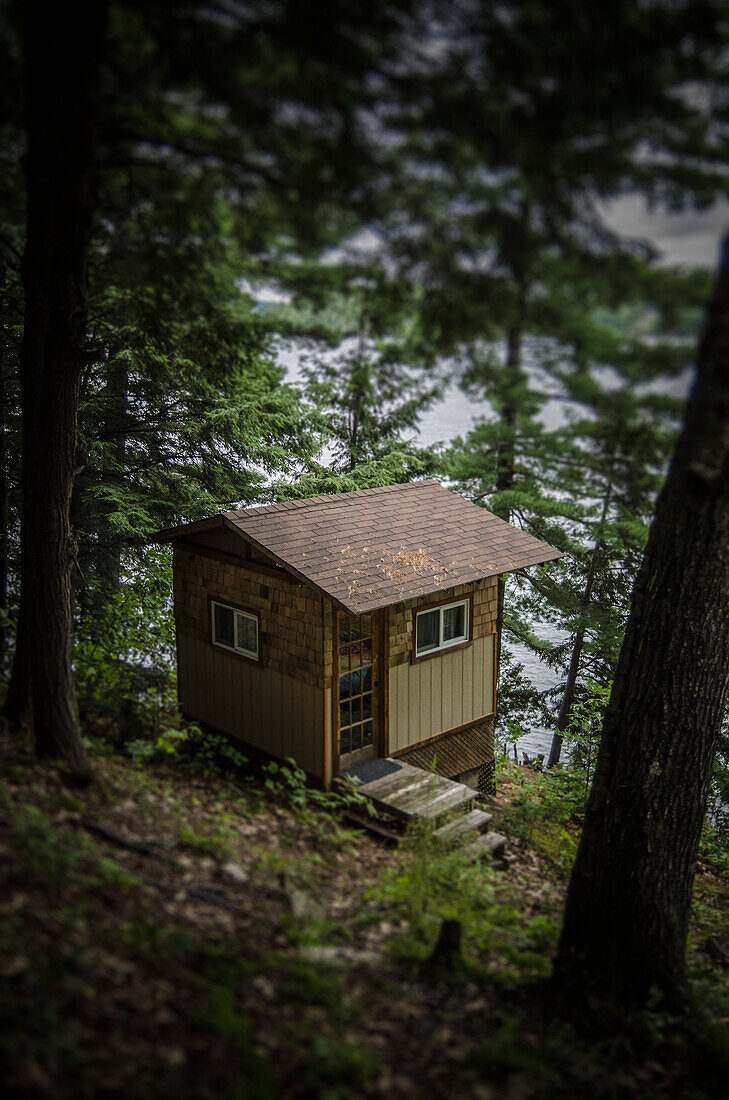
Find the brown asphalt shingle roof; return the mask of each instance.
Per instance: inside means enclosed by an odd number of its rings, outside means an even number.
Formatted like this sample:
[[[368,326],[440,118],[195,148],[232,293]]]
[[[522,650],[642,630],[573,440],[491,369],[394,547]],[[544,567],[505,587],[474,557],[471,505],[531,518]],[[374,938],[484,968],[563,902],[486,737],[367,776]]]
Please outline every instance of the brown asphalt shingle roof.
[[[409,599],[561,557],[560,552],[441,486],[434,479],[230,511],[203,521],[159,533],[159,541],[168,541],[224,525],[233,529],[356,615]]]

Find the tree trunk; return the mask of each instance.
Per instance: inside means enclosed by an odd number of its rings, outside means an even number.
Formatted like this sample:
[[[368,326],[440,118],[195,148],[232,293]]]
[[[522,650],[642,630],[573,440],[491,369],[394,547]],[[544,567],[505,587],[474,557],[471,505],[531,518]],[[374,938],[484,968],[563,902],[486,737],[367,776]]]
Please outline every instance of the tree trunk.
[[[0,358],[0,610],[4,618],[0,622],[0,672],[5,673],[7,661],[7,630],[4,622],[8,609],[8,525],[9,521],[8,494],[6,431],[7,412],[6,405],[5,380],[3,372],[4,363]]]
[[[512,393],[504,403],[500,411],[500,424],[504,434],[498,449],[495,490],[498,493],[512,488],[514,483],[516,458],[515,431],[517,416],[517,405]],[[522,374],[521,360],[522,342],[522,332],[520,323],[514,323],[507,332],[507,346],[506,369],[509,388],[515,387],[521,380]],[[511,510],[497,507],[493,510],[508,522],[511,517]]]
[[[61,757],[82,774],[88,766],[81,738],[71,664],[73,539],[70,522],[70,500],[76,462],[77,426],[80,381],[83,369],[87,310],[86,257],[94,207],[95,129],[99,68],[107,4],[79,5],[66,0],[49,7],[36,2],[28,5],[25,41],[26,97],[28,148],[26,160],[27,240],[24,259],[25,325],[21,349],[22,443],[21,595],[18,646],[7,710],[15,720],[32,720],[39,757]]]
[[[515,431],[517,416],[516,403],[512,400],[505,402],[500,414],[501,427],[506,429],[506,437],[502,442],[498,449],[495,491],[499,492],[512,488],[514,483],[516,458]],[[507,333],[507,348],[506,367],[509,379],[509,386],[515,386],[520,379],[522,371],[521,365],[522,335],[521,323],[517,322],[510,327]],[[497,580],[496,650],[495,655],[495,677],[499,676],[505,600],[505,578],[502,573]],[[492,511],[508,522],[511,518],[511,509],[495,506]]]
[[[597,571],[597,564],[602,547],[602,538],[598,537],[594,544],[580,608],[580,624],[576,632],[563,696],[557,720],[557,731],[554,735],[547,764],[549,768],[559,763],[563,741],[562,735],[567,728],[575,695],[580,662],[585,637],[584,618],[592,600],[592,592]],[[612,497],[612,474],[614,463],[614,456],[609,469],[609,478],[599,523],[599,531],[606,520]]]
[[[564,733],[567,728],[575,695],[580,660],[584,643],[585,630],[581,625],[576,632],[564,691],[556,725],[556,731],[553,738],[547,763],[548,768],[554,767],[560,760]],[[589,604],[585,603],[582,610],[583,614]]]
[[[129,371],[124,356],[119,356],[107,367],[103,398],[103,417],[98,437],[104,445],[102,466],[87,464],[74,481],[71,503],[72,524],[77,533],[84,532],[86,545],[79,548],[76,576],[74,585],[77,611],[82,615],[116,595],[120,589],[122,549],[121,540],[115,537],[110,519],[120,506],[113,500],[99,503],[92,491],[101,479],[107,487],[120,487],[124,484],[129,414]]]
[[[729,679],[729,308],[729,269],[722,267],[699,350],[697,376],[684,427],[659,501],[633,594],[631,610],[604,725],[595,778],[588,803],[584,827],[568,891],[563,928],[555,968],[555,981],[570,993],[598,994],[603,1004],[643,1005],[654,988],[664,993],[668,1004],[681,1003],[685,985],[685,948],[696,858],[713,762],[725,709]]]

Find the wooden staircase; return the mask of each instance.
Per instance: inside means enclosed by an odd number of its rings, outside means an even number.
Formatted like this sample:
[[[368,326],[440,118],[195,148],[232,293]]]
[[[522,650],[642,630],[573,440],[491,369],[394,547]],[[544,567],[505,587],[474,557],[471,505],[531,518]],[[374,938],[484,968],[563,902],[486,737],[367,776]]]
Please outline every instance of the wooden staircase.
[[[474,805],[478,793],[464,784],[440,776],[420,768],[388,758],[378,758],[346,770],[335,781],[336,786],[353,788],[369,799],[378,811],[379,825],[374,831],[397,838],[397,833],[388,834],[383,818],[406,824],[418,818],[438,821],[447,816],[448,820],[436,827],[433,836],[444,844],[462,843],[471,838],[463,850],[474,859],[488,857],[504,870],[514,859],[506,853],[506,837],[489,829],[493,815]],[[355,815],[362,824],[367,825],[366,815]]]

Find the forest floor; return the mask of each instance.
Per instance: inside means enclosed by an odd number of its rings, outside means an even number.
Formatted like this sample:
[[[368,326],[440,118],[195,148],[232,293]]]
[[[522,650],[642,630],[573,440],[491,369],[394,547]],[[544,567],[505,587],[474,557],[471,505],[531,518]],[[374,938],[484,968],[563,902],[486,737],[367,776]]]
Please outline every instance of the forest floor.
[[[35,763],[28,750],[0,741],[0,1052],[5,1095],[21,1097],[181,1097],[253,1100],[271,1097],[470,1097],[487,1100],[557,1097],[726,1097],[723,1054],[729,1020],[729,973],[705,948],[707,941],[728,947],[729,877],[704,862],[698,870],[690,950],[694,988],[704,1015],[680,1024],[656,1008],[619,1034],[603,1030],[589,1038],[556,1021],[547,979],[578,826],[539,803],[538,778],[512,766],[500,778],[494,825],[509,836],[518,861],[505,873],[466,860],[459,849],[436,849],[427,832],[414,833],[397,849],[352,828],[283,783],[188,774],[173,764],[138,764],[100,745],[94,745],[95,782],[82,793],[67,787],[56,769]],[[463,964],[440,971],[426,964],[444,918],[459,918],[463,929]]]

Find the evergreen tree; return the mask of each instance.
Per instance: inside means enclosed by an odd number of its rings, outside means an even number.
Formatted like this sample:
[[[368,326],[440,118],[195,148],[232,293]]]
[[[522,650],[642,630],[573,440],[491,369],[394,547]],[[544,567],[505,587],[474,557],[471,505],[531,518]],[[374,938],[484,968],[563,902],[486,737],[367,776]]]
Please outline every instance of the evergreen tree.
[[[448,453],[448,469],[465,494],[495,510],[500,509],[535,535],[564,550],[566,558],[540,571],[536,577],[514,577],[504,626],[507,635],[524,644],[567,677],[556,695],[558,732],[567,728],[580,676],[604,685],[612,679],[635,572],[640,561],[653,503],[662,479],[680,411],[680,400],[653,391],[658,379],[664,384],[689,363],[687,342],[671,337],[665,330],[671,309],[644,334],[629,333],[606,314],[583,316],[578,357],[571,345],[553,342],[551,348],[541,348],[540,364],[549,352],[570,416],[562,426],[547,430],[541,420],[522,411],[516,422],[513,476],[510,489],[497,491],[500,420],[486,420]],[[691,288],[697,293],[703,286],[703,277],[660,275],[670,288],[682,283],[685,293],[684,313],[673,322],[683,324]],[[548,643],[540,633],[549,623],[567,634],[564,643]],[[522,408],[526,410],[536,371],[528,374]],[[601,376],[607,373],[609,354],[614,358],[609,386]],[[649,313],[645,301],[637,314],[643,326]],[[479,392],[490,395],[490,379],[487,375]],[[644,386],[636,387],[633,379],[644,379]],[[531,623],[542,624],[536,634]]]
[[[156,203],[97,235],[92,253],[90,338],[93,356],[85,374],[81,408],[81,430],[88,461],[75,482],[73,518],[79,539],[80,590],[83,602],[115,589],[122,548],[140,546],[157,528],[197,517],[216,509],[259,499],[266,478],[297,470],[318,447],[318,436],[297,391],[284,385],[269,348],[269,338],[252,301],[237,289],[238,247],[232,227],[233,212],[206,189],[210,180],[182,178],[167,197],[158,189]],[[159,236],[173,217],[177,226],[176,239],[160,251]]]
[[[334,471],[351,473],[357,466],[382,458],[392,451],[417,454],[419,449],[414,446],[414,435],[420,416],[441,394],[440,387],[405,366],[386,359],[360,335],[354,347],[343,350],[330,359],[318,356],[304,365],[305,393],[325,417],[324,438],[332,453]]]

